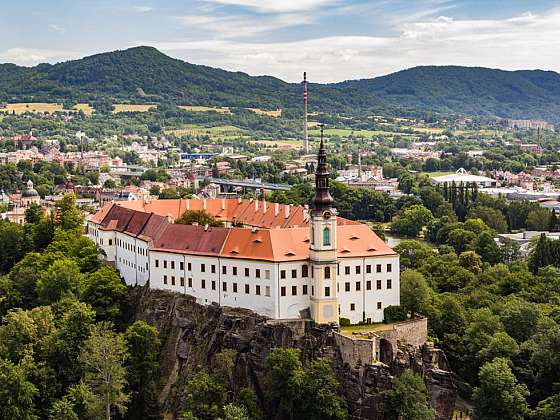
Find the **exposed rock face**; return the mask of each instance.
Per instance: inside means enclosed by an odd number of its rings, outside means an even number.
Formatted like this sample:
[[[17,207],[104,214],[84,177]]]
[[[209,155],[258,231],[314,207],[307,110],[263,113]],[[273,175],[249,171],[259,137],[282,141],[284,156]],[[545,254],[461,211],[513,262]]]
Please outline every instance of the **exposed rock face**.
[[[212,367],[215,355],[228,347],[238,352],[232,379],[232,386],[236,392],[243,387],[252,387],[260,401],[264,402],[261,386],[265,361],[270,351],[275,347],[301,348],[304,363],[318,357],[326,357],[331,360],[334,372],[341,384],[341,390],[347,401],[351,419],[383,420],[382,401],[382,392],[392,387],[393,375],[407,369],[412,369],[423,376],[429,390],[438,419],[451,419],[456,394],[445,356],[442,351],[426,345],[421,348],[408,347],[399,349],[391,366],[381,364],[352,367],[343,362],[331,330],[327,327],[316,327],[306,321],[295,321],[287,324],[268,320],[264,317],[246,309],[198,305],[191,296],[144,288],[132,288],[129,293],[130,303],[135,312],[130,316],[134,320],[143,320],[157,327],[164,342],[161,361],[162,386],[159,397],[161,405],[168,414],[167,418],[175,418],[185,409],[181,392],[187,379],[200,367]]]

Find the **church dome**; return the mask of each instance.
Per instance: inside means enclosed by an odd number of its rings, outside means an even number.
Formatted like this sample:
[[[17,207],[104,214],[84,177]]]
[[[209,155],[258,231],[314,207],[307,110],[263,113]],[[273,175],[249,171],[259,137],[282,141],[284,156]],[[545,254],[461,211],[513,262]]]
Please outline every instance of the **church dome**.
[[[38,197],[39,195],[39,193],[33,187],[33,183],[30,179],[27,183],[27,188],[22,193],[22,197]]]

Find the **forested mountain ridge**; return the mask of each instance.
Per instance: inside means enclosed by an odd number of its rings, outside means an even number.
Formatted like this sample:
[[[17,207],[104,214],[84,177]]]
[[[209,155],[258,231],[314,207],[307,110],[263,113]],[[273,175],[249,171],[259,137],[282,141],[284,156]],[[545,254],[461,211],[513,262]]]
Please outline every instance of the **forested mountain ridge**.
[[[39,101],[87,101],[170,102],[181,104],[295,109],[301,106],[301,84],[287,83],[271,76],[256,76],[193,64],[169,57],[152,47],[136,47],[125,50],[98,54],[80,59],[56,64],[43,64],[33,67],[22,67],[11,64],[0,64],[0,101],[12,102]],[[310,84],[310,110],[333,112],[373,112],[381,110],[407,109],[471,115],[484,115],[508,118],[541,118],[555,122],[560,120],[560,74],[549,71],[507,71],[484,68],[449,66],[427,66],[412,68],[381,77],[330,84]]]

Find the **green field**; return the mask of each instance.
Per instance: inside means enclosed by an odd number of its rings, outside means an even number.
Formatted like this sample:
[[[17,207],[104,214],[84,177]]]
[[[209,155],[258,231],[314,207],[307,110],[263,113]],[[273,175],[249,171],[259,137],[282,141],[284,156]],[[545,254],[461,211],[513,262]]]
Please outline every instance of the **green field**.
[[[391,137],[398,136],[412,136],[412,134],[400,133],[388,131],[376,130],[365,130],[361,129],[357,130],[340,128],[333,128],[329,129],[325,129],[323,134],[327,136],[350,137],[350,136],[357,137],[364,137],[387,136]],[[313,129],[308,131],[311,137],[320,137],[320,130]]]
[[[173,135],[178,137],[185,136],[195,136],[208,135],[208,136],[222,139],[227,138],[243,136],[247,134],[245,130],[239,128],[231,125],[218,126],[212,127],[205,127],[194,124],[187,124],[180,128],[170,129],[163,131],[167,135]]]

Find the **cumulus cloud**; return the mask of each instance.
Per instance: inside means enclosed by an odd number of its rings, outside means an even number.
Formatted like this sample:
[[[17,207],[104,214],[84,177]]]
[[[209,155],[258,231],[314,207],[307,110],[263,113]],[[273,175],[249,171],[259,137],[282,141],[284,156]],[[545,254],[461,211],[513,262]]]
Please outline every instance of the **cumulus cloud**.
[[[30,66],[47,62],[55,62],[78,58],[80,54],[76,52],[59,50],[24,48],[17,47],[1,51],[0,52],[0,62],[8,62],[26,66]]]
[[[403,23],[396,27],[398,33],[394,36],[335,36],[289,42],[247,42],[226,37],[208,40],[180,40],[173,42],[156,42],[151,44],[171,54],[185,59],[191,62],[247,72],[256,75],[269,74],[291,81],[300,81],[302,70],[308,70],[313,81],[330,82],[358,78],[366,78],[389,73],[417,65],[444,65],[448,64],[493,67],[508,69],[542,68],[560,70],[560,7],[541,14],[525,14],[506,19],[460,20],[442,16],[435,18]]]

